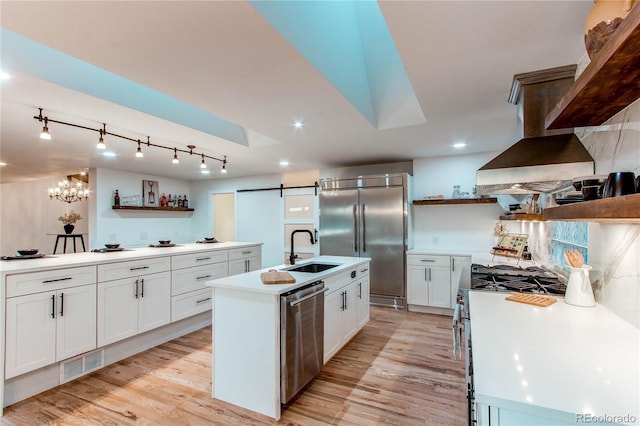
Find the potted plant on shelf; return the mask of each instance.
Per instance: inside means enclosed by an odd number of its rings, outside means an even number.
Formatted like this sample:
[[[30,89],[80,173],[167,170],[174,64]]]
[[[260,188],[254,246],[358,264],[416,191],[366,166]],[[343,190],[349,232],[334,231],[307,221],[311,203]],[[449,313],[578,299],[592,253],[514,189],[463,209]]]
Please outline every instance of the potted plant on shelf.
[[[64,224],[64,229],[66,234],[71,234],[75,226],[74,225],[77,221],[82,219],[82,216],[80,214],[76,213],[72,210],[70,212],[58,217],[58,220]]]

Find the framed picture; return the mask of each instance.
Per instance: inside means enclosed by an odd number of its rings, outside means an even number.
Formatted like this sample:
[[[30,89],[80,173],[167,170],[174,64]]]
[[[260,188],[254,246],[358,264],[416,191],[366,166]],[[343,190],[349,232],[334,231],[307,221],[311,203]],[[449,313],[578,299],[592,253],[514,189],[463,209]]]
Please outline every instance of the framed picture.
[[[144,180],[142,182],[143,186],[142,190],[143,206],[146,207],[159,207],[158,185],[158,181]]]

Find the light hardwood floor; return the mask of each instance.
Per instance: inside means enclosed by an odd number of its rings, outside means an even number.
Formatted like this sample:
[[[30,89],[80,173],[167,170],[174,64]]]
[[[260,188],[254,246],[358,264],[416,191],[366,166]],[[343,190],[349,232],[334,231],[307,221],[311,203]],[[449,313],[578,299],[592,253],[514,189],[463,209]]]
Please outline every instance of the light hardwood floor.
[[[0,418],[1,425],[126,425],[133,424],[156,425],[262,424],[315,425],[339,424],[352,425],[466,425],[466,408],[464,376],[464,361],[451,359],[451,317],[422,314],[372,307],[371,320],[353,340],[328,363],[304,392],[284,409],[280,422],[211,398],[211,327],[205,328],[104,368],[99,371],[5,408],[5,416]]]

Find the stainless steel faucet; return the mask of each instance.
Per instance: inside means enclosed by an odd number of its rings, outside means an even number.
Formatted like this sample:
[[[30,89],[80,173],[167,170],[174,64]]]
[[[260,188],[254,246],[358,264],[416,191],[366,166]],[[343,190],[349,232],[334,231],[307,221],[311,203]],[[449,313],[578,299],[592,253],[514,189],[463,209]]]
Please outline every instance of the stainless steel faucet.
[[[309,234],[310,236],[310,240],[311,244],[315,244],[314,234],[309,230],[307,229],[298,229],[292,231],[291,236],[290,251],[291,249],[290,256],[290,264],[293,265],[295,264],[295,260],[294,239],[294,235],[299,232],[305,232]]]

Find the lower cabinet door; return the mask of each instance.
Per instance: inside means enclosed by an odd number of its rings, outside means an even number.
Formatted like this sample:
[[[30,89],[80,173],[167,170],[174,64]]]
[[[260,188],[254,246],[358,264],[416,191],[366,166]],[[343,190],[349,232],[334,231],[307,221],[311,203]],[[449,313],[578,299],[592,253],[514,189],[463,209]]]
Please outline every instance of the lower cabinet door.
[[[324,324],[324,355],[323,360],[325,364],[340,348],[342,343],[342,322],[343,302],[342,295],[343,289],[342,289],[325,295]]]
[[[137,334],[138,330],[138,278],[127,278],[98,284],[97,341],[99,347],[104,346]]]
[[[407,265],[407,303],[413,305],[421,305],[425,306],[429,305],[428,282],[428,267],[424,266]]]
[[[56,292],[47,292],[10,298],[6,300],[6,339],[5,378],[8,379],[55,362],[56,352]]]
[[[342,317],[342,338],[344,344],[353,337],[358,330],[356,295],[356,283],[352,283],[344,289],[345,307]]]
[[[171,319],[171,281],[169,272],[165,272],[151,275],[146,275],[140,278],[140,282],[138,304],[138,316],[139,320],[138,325],[138,332],[141,333],[161,326],[170,323]]]
[[[57,318],[57,334],[56,357],[58,362],[96,348],[96,284],[71,288],[58,291]]]
[[[228,262],[229,272],[229,276],[231,276],[248,272],[247,267],[247,259],[237,259],[235,260],[231,260]]]
[[[358,330],[362,328],[369,320],[370,305],[369,296],[369,277],[370,276],[366,275],[359,280],[356,284],[355,290],[355,294],[357,309],[357,326]]]
[[[428,305],[436,307],[451,308],[451,284],[450,269],[447,267],[428,267],[429,271],[428,296],[429,301]]]

